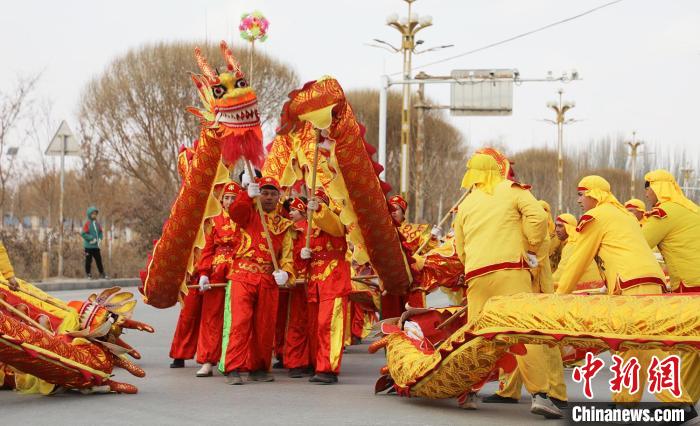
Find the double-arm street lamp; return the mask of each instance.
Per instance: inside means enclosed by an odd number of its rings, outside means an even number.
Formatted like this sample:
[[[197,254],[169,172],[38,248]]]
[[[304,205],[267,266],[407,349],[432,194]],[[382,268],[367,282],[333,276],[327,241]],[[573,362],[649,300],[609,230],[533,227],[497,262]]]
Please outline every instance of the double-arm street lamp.
[[[545,120],[557,125],[558,134],[557,135],[557,150],[558,162],[557,167],[558,189],[558,198],[557,211],[560,215],[563,211],[563,131],[564,125],[576,121],[573,119],[565,119],[566,112],[575,107],[575,102],[565,101],[562,100],[563,89],[558,90],[559,97],[558,101],[547,102],[547,107],[552,109],[556,114],[556,120]]]

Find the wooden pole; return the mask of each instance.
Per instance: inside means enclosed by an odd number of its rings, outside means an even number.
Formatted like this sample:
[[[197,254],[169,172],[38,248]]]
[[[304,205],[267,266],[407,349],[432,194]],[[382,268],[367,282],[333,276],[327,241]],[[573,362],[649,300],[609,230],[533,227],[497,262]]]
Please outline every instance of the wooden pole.
[[[442,227],[447,219],[450,217],[452,211],[459,206],[469,193],[469,191],[464,192],[458,200],[442,218],[436,227]],[[417,254],[421,254],[421,253],[427,245],[431,239],[426,239],[416,252]]]
[[[37,294],[34,294],[26,291],[21,288],[18,288],[17,291],[37,299],[45,303],[51,304],[53,306],[68,312],[72,311],[66,307],[59,304],[50,299]]]
[[[279,268],[274,248],[268,229],[265,215],[258,196],[255,200],[256,205],[261,221],[263,229],[263,233],[266,239],[271,258],[273,265],[275,271],[279,270]],[[251,163],[246,159],[244,160],[247,171],[247,174],[250,176],[251,180],[255,179],[255,176]]]
[[[466,305],[463,307],[458,311],[446,320],[437,326],[436,329],[441,329],[446,326],[453,322],[464,314],[467,310],[468,306]]]
[[[0,299],[0,304],[8,310],[17,316],[28,322],[32,325],[36,327],[49,334],[54,335],[54,333],[48,329],[43,326],[39,323],[22,312],[1,298]]]
[[[315,143],[313,163],[312,167],[311,186],[311,192],[310,197],[315,197],[317,172],[319,149],[320,130],[316,129],[316,139]],[[305,248],[309,249],[312,229],[313,211],[307,208],[307,232],[306,237]]]

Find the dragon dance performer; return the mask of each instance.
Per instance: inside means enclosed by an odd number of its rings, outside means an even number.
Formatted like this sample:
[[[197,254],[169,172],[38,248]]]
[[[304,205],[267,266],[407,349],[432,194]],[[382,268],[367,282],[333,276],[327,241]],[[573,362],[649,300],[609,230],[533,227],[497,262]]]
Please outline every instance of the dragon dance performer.
[[[184,299],[184,306],[180,314],[171,346],[170,356],[173,360],[171,368],[184,368],[184,360],[193,358],[196,352],[197,360],[202,366],[196,374],[197,377],[207,377],[212,375],[212,366],[217,363],[221,355],[221,331],[223,327],[223,319],[225,288],[211,288],[209,282],[224,283],[239,243],[238,233],[228,214],[228,209],[242,189],[236,182],[227,182],[221,190],[221,202],[223,209],[220,214],[210,219],[211,228],[206,235],[206,242],[201,254],[194,278],[198,276],[199,290],[190,289]]]
[[[273,349],[279,286],[294,284],[293,247],[293,224],[278,213],[280,187],[276,180],[270,177],[264,177],[255,182],[247,183],[247,189],[240,194],[229,208],[229,215],[241,231],[241,244],[228,277],[230,281],[230,307],[231,315],[224,328],[224,347],[219,368],[227,377],[227,383],[234,385],[244,384],[239,372],[249,371],[248,381],[272,382],[275,378],[269,373]],[[256,210],[255,200],[259,198],[275,252],[271,254],[268,250],[261,217]],[[280,269],[274,270],[272,254],[278,259]],[[242,182],[249,182],[250,178],[243,177]]]
[[[377,287],[366,282],[352,281],[351,284],[353,294],[361,294],[365,295],[365,300],[350,300],[348,309],[349,313],[349,320],[346,326],[346,346],[361,344],[363,339],[368,336],[373,326],[377,321],[377,314],[381,305],[381,295]],[[354,277],[372,276],[377,274],[369,263],[359,264],[352,260],[351,276]],[[376,284],[379,278],[371,278],[372,284]]]
[[[537,266],[531,269],[532,281],[532,293],[553,293],[554,289],[550,258],[551,253],[552,237],[558,241],[556,237],[556,227],[551,218],[549,204],[542,200],[538,201],[547,215],[547,236],[536,252]],[[547,363],[546,369],[549,386],[548,398],[559,408],[566,408],[568,399],[564,377],[563,364],[559,348],[541,347]],[[492,395],[481,400],[486,403],[517,403],[521,397],[523,382],[518,367],[510,373],[501,374],[499,381],[499,390]]]
[[[557,237],[563,246],[560,262],[556,270],[553,274],[554,289],[557,290],[562,274],[567,270],[567,266],[571,256],[575,250],[577,238],[577,234],[576,227],[578,222],[575,216],[569,213],[565,213],[558,216],[555,221]],[[573,293],[581,293],[585,292],[598,293],[606,291],[606,283],[601,279],[601,274],[595,261],[591,260],[579,280]]]
[[[626,201],[624,205],[627,210],[635,216],[642,226],[646,221],[646,207],[645,203],[641,200],[635,198],[629,199],[631,200]]]
[[[307,288],[310,337],[310,354],[314,361],[315,375],[308,381],[323,384],[338,383],[344,345],[344,334],[347,311],[348,296],[351,291],[350,276],[350,266],[345,257],[348,248],[345,236],[345,228],[337,214],[330,209],[328,196],[318,190],[309,201],[307,208],[313,212],[310,247],[301,249],[300,258],[308,262],[308,277]]]
[[[537,266],[537,252],[547,236],[547,222],[546,213],[529,191],[520,184],[504,178],[497,162],[492,156],[485,154],[476,154],[467,162],[467,170],[461,185],[471,192],[459,206],[454,225],[456,250],[460,259],[465,266],[465,280],[467,284],[468,322],[477,318],[490,297],[533,292],[529,268]],[[561,419],[562,413],[549,398],[549,382],[546,374],[547,360],[543,348],[538,345],[527,345],[527,354],[517,357],[518,366],[528,392],[533,394],[531,412]],[[470,393],[462,408],[475,409],[475,393]]]
[[[649,247],[658,247],[667,265],[673,291],[679,293],[700,293],[700,208],[693,202],[684,196],[679,186],[672,175],[668,171],[659,169],[645,174],[646,197],[653,206],[647,216],[647,220],[641,228]],[[682,353],[682,382],[692,399],[696,404],[700,396],[700,363],[696,351],[691,354]]]
[[[7,251],[3,243],[0,240],[0,273],[7,282],[8,286],[11,290],[16,291],[20,288],[19,284],[15,276],[14,269],[9,258]]]
[[[284,367],[289,369],[288,375],[292,378],[300,378],[309,374],[309,368],[313,363],[310,353],[310,324],[306,285],[296,285],[289,290],[286,315],[286,324],[284,336],[283,353]],[[306,270],[306,262],[299,257],[306,240],[307,224],[306,215],[307,207],[303,198],[293,198],[289,204],[290,218],[294,224],[295,235],[294,244],[294,260],[297,277],[307,277]]]
[[[604,272],[609,294],[636,295],[652,295],[665,293],[665,277],[648,244],[637,221],[613,195],[608,182],[600,176],[593,175],[584,177],[578,184],[579,204],[586,213],[579,219],[576,247],[559,282],[557,293],[562,294],[571,293],[596,255],[600,260],[601,268]],[[655,355],[662,359],[666,356],[661,350],[643,350],[631,349],[619,354],[625,363],[634,356],[640,363],[640,371],[647,371],[651,357]],[[639,391],[631,395],[626,387],[619,393],[613,394],[613,401],[617,403],[635,403],[640,401],[645,387],[646,375],[641,374],[639,378]],[[682,393],[679,399],[666,390],[660,393],[655,394],[660,401],[669,402],[692,403],[691,399],[681,384]]]
[[[403,243],[408,250],[410,255],[416,255],[419,248],[429,239],[425,251],[431,250],[438,245],[439,239],[441,233],[440,229],[434,226],[429,232],[429,225],[425,224],[417,224],[409,223],[406,219],[406,214],[408,205],[405,199],[398,194],[389,198],[388,202],[390,213],[396,225]],[[398,317],[405,309],[407,303],[413,307],[426,307],[425,299],[426,293],[419,278],[414,276],[414,281],[406,296],[390,295],[382,295],[382,318]]]

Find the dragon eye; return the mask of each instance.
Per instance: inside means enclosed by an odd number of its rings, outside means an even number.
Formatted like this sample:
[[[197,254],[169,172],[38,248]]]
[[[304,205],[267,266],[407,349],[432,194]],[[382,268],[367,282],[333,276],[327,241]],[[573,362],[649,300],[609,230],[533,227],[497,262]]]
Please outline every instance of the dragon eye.
[[[213,94],[216,99],[221,98],[226,92],[226,88],[220,85],[218,85],[212,87]]]
[[[237,88],[243,88],[248,87],[248,84],[246,80],[242,78],[236,81],[235,86]]]

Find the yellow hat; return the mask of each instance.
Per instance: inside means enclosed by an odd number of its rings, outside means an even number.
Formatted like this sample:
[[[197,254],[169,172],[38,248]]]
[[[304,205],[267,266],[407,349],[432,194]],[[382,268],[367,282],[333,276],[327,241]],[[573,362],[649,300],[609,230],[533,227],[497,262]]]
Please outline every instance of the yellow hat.
[[[612,193],[609,182],[600,176],[595,175],[591,175],[583,178],[578,184],[578,191],[585,193],[583,194],[597,200],[599,205],[606,204],[611,204],[623,211],[628,212],[625,208],[616,198]]]
[[[498,164],[492,156],[485,154],[474,154],[467,163],[467,170],[463,178],[461,186],[469,190],[476,185],[480,189],[488,194],[492,194],[495,186],[499,183],[505,180],[502,175]]]
[[[644,178],[656,195],[659,203],[670,201],[680,205],[694,212],[698,212],[699,208],[696,204],[687,198],[685,196],[672,174],[663,169],[659,169],[647,173]]]
[[[643,201],[639,199],[634,198],[625,202],[624,206],[628,209],[632,208],[643,213],[646,212],[646,206],[644,202]]]

